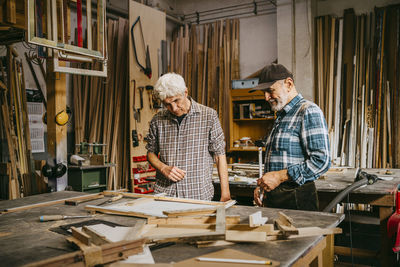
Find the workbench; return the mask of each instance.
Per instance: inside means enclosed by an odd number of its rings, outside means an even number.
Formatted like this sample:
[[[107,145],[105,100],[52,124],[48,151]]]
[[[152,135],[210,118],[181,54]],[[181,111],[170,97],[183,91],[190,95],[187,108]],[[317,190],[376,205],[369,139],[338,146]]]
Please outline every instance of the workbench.
[[[95,218],[84,218],[45,222],[39,222],[39,216],[59,214],[66,215],[85,215],[84,205],[94,205],[104,202],[104,198],[72,206],[61,203],[43,207],[37,207],[20,211],[0,214],[0,257],[4,266],[19,266],[74,251],[66,242],[66,236],[48,230],[63,225],[94,219]],[[333,240],[331,236],[319,236],[305,237],[281,241],[271,241],[264,243],[238,243],[228,246],[200,248],[184,243],[175,244],[151,250],[156,263],[168,263],[172,261],[176,262],[227,248],[235,249],[251,254],[268,258],[280,262],[280,266],[302,266],[307,265],[313,260],[321,266],[333,266],[332,258],[333,254]],[[284,213],[293,218],[296,227],[305,227],[316,226],[324,228],[334,228],[344,219],[344,215],[324,213],[288,210]],[[28,205],[73,197],[87,194],[80,192],[63,191],[31,196],[25,198],[0,202],[0,209],[3,210]],[[227,215],[240,215],[242,223],[248,223],[248,215],[261,209],[263,217],[267,216],[270,220],[277,218],[280,210],[245,206],[234,206],[226,210]],[[138,222],[145,219],[133,217],[97,214],[95,219],[107,221],[126,226],[133,226]],[[185,253],[177,253],[178,250]]]
[[[353,250],[353,255],[357,256],[378,257],[382,266],[390,266],[389,262],[393,260],[394,254],[391,250],[392,243],[387,237],[387,220],[394,211],[395,203],[395,194],[397,186],[400,184],[400,169],[363,169],[365,172],[377,175],[384,178],[393,178],[390,180],[379,180],[373,184],[359,188],[350,193],[348,198],[343,199],[343,202],[350,203],[371,205],[374,209],[374,213],[375,217],[363,217],[362,220],[371,222],[371,224],[377,224],[380,229],[380,241],[377,247],[382,251],[386,251],[386,253],[376,253],[366,250]],[[332,169],[315,182],[319,200],[319,206],[321,211],[341,191],[353,183],[355,179],[356,169],[352,168],[339,168]],[[248,184],[245,182],[230,182],[230,187],[231,195],[234,199],[238,198],[241,203],[251,203],[253,200],[253,194],[256,184]],[[345,255],[350,255],[350,249],[337,246],[334,251]],[[220,194],[220,186],[218,180],[214,180],[215,195],[217,199]],[[353,220],[357,219],[357,215],[352,215]],[[389,174],[384,174],[388,171]]]

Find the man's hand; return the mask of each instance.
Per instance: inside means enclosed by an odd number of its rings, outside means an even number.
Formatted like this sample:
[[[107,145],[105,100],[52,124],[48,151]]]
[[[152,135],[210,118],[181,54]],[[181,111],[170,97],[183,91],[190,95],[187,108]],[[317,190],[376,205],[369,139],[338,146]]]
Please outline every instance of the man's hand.
[[[177,182],[181,180],[185,177],[186,172],[185,171],[178,168],[179,167],[165,165],[160,171],[162,174],[164,176],[174,182]]]
[[[257,180],[257,185],[262,188],[267,192],[269,192],[273,190],[283,182],[289,179],[286,168],[284,170],[268,172],[263,175],[262,177]]]
[[[220,200],[221,202],[225,202],[231,200],[230,193],[228,192],[229,193],[222,194]]]
[[[262,201],[264,200],[260,199],[260,187],[256,187],[256,189],[254,191],[254,200],[256,204],[257,205],[261,207],[262,205]]]

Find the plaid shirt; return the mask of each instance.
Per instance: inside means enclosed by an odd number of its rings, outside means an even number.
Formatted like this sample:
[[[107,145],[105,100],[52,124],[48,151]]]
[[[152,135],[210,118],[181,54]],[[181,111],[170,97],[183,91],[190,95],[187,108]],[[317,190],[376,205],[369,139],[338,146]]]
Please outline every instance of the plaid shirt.
[[[224,135],[216,111],[208,107],[197,103],[190,97],[191,107],[188,113],[179,125],[175,116],[165,109],[156,114],[151,121],[146,148],[149,152],[159,155],[160,160],[164,163],[170,166],[175,166],[186,171],[185,178],[178,182],[174,182],[164,177],[161,173],[157,172],[156,176],[155,193],[165,192],[169,196],[175,197],[208,200],[212,200],[214,193],[214,188],[212,183],[213,159],[213,155],[225,155],[225,146]]]
[[[265,159],[265,172],[287,169],[289,177],[298,184],[301,185],[309,181],[313,181],[317,179],[330,168],[330,158],[328,132],[326,122],[321,109],[315,104],[305,99],[299,94],[289,102],[282,110],[278,112],[273,128],[267,140]]]

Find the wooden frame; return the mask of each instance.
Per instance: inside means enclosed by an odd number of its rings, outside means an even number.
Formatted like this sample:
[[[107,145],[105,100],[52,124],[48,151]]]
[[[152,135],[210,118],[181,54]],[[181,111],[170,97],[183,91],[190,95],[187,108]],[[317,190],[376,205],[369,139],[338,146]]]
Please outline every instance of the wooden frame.
[[[127,202],[114,205],[106,206],[86,205],[85,209],[90,211],[110,214],[114,214],[146,218],[159,217],[168,218],[168,217],[191,216],[195,215],[212,214],[216,213],[218,207],[228,208],[233,205],[236,201],[222,202],[204,201],[200,200],[165,197],[145,195],[129,193],[119,193],[124,196],[139,198],[132,201]],[[158,201],[160,210],[148,209],[142,206],[148,205],[154,205],[154,201]],[[175,203],[175,207],[171,205],[167,203]],[[181,205],[180,209],[176,207],[179,203]],[[198,208],[194,206],[198,204]],[[172,206],[169,209],[168,205]]]
[[[57,37],[57,27],[51,27],[51,25],[57,25],[57,2],[60,0],[47,0],[47,11],[48,9],[47,15],[52,17],[52,23],[47,23],[52,29],[52,38],[46,39],[35,35],[35,0],[27,0],[27,13],[28,17],[27,22],[27,41],[30,43],[68,52],[70,52],[102,60],[106,59],[105,58],[105,0],[97,0],[97,20],[98,24],[97,28],[98,44],[98,50],[93,50],[92,47],[91,28],[89,26],[88,29],[88,48],[85,48],[73,45],[58,42]],[[91,0],[86,0],[87,12],[87,25],[91,25]],[[62,25],[64,19],[61,15]],[[50,33],[50,28],[48,28],[48,33]]]
[[[57,51],[53,52],[53,71],[56,72],[74,74],[89,76],[107,77],[107,59],[102,62],[103,69],[102,71],[98,70],[94,70],[77,68],[60,66],[59,63],[59,57]]]

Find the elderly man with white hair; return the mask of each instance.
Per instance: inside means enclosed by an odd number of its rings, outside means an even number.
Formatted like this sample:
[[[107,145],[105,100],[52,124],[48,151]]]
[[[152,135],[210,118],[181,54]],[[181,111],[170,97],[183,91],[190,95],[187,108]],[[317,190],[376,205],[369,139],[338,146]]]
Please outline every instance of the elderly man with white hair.
[[[215,160],[220,180],[221,192],[220,202],[230,200],[230,195],[226,160],[224,135],[216,111],[196,102],[190,97],[184,79],[180,75],[173,73],[168,73],[160,77],[154,88],[154,93],[162,102],[165,108],[156,114],[151,121],[146,145],[148,161],[157,171],[155,189],[155,193],[165,193],[169,196],[175,197],[207,200],[211,200],[214,195],[214,189],[212,181],[213,164]]]

